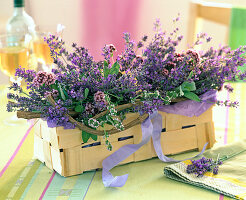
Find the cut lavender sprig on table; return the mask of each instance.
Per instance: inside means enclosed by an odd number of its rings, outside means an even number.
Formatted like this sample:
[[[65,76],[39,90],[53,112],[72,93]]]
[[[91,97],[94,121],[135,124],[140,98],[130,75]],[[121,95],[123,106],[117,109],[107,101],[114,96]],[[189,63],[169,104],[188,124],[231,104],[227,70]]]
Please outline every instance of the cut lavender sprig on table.
[[[192,164],[188,165],[187,166],[186,171],[188,174],[193,173],[198,177],[202,177],[206,172],[211,172],[215,175],[218,174],[219,166],[220,164],[221,166],[222,162],[218,157],[216,161],[215,161],[210,158],[201,157],[203,158],[196,160],[191,160]]]

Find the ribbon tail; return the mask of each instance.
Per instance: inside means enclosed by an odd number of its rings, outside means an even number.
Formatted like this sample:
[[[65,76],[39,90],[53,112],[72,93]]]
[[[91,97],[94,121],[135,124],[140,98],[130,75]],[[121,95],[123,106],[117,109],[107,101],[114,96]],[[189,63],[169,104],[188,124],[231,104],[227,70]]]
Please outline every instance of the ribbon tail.
[[[127,174],[120,176],[113,177],[113,176],[109,171],[105,170],[102,171],[103,183],[105,187],[120,187],[124,186],[124,185],[126,182],[128,178],[128,174]]]
[[[146,119],[141,125],[142,133],[142,141],[138,144],[129,144],[122,147],[109,156],[105,159],[103,160],[102,165],[103,166],[102,171],[102,177],[103,183],[105,187],[121,187],[126,183],[128,176],[128,174],[123,175],[114,177],[110,172],[110,170],[128,157],[135,152],[141,147],[148,142],[151,138],[151,137],[153,126],[151,122],[150,118]]]

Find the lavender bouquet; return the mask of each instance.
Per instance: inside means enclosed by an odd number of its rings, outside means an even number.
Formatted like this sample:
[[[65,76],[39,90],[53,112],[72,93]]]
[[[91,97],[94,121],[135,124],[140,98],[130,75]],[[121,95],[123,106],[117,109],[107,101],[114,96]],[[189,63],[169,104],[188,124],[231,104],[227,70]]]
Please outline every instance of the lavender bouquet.
[[[210,48],[206,51],[199,52],[194,49],[196,46],[202,44],[202,42],[210,42],[212,38],[203,33],[198,34],[196,42],[187,51],[177,52],[176,48],[184,37],[178,34],[178,26],[170,33],[162,32],[160,21],[158,19],[154,25],[154,31],[156,32],[153,39],[147,44],[148,36],[144,36],[141,41],[137,42],[130,40],[130,36],[127,32],[123,35],[126,43],[126,48],[122,55],[118,56],[117,60],[125,71],[131,71],[138,81],[138,84],[149,85],[147,92],[157,92],[158,90],[159,97],[155,104],[162,105],[167,105],[174,99],[178,97],[184,97],[196,101],[200,101],[199,95],[203,94],[210,90],[221,90],[223,86],[231,93],[234,89],[229,85],[223,85],[227,82],[245,79],[246,73],[238,70],[238,66],[243,66],[245,63],[245,53],[246,47],[242,46],[235,50],[231,50],[230,48],[225,46],[218,49]],[[219,101],[214,103],[221,105],[236,107],[238,102]],[[175,25],[179,20],[179,17],[173,20]]]
[[[244,55],[246,47],[241,47],[235,50],[225,47],[217,49],[211,48],[204,52],[198,52],[193,48],[204,40],[208,42],[212,39],[204,34],[199,34],[195,43],[189,50],[182,52],[177,52],[176,48],[183,37],[178,34],[178,27],[168,34],[162,31],[159,20],[156,20],[154,28],[156,33],[153,39],[148,43],[148,37],[144,36],[140,42],[132,41],[129,33],[124,33],[125,49],[114,61],[114,53],[116,49],[113,45],[106,45],[103,49],[104,61],[95,61],[86,48],[77,46],[74,42],[72,46],[72,51],[68,51],[64,42],[59,38],[52,36],[46,39],[56,66],[51,72],[27,70],[21,67],[16,70],[16,76],[24,79],[27,85],[25,90],[15,83],[9,87],[13,92],[8,94],[9,103],[7,105],[7,112],[18,111],[19,117],[30,118],[45,118],[49,127],[62,126],[67,129],[72,129],[78,126],[82,131],[82,138],[85,143],[90,137],[96,141],[98,135],[105,135],[107,145],[109,150],[113,149],[108,139],[110,133],[121,131],[130,127],[122,124],[128,112],[137,112],[142,113],[135,123],[140,123],[148,117],[148,113],[152,112],[161,106],[170,104],[178,98],[183,98],[200,101],[199,95],[203,94],[210,90],[220,90],[225,82],[245,78],[246,74],[239,71],[236,67],[244,65],[246,61]],[[99,126],[104,127],[107,123],[114,127],[111,131],[96,132]],[[236,107],[238,102],[219,101],[214,103]],[[234,90],[229,86],[225,86],[230,91]],[[174,22],[178,21],[177,17]]]

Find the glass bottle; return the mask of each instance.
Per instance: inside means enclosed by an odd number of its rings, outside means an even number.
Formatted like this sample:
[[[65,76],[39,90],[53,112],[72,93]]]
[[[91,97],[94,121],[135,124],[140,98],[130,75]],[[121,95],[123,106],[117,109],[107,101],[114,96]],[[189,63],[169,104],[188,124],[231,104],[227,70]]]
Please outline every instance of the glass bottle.
[[[6,26],[7,34],[11,34],[20,35],[20,37],[31,37],[33,38],[35,34],[35,25],[34,21],[31,16],[30,16],[25,12],[24,5],[24,0],[14,0],[14,9],[12,17],[9,19]]]

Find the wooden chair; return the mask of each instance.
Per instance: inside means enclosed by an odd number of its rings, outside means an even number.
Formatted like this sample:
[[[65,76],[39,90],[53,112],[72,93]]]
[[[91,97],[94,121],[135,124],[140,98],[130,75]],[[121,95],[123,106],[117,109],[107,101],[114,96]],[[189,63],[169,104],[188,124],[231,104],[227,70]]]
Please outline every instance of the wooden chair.
[[[192,1],[190,4],[189,18],[188,27],[188,35],[187,33],[188,38],[187,40],[188,44],[193,44],[196,38],[196,34],[200,32],[202,27],[201,24],[201,19],[203,20],[207,20],[221,24],[226,26],[229,27],[231,10],[232,6],[231,4],[219,3],[201,1],[197,0],[198,1]],[[227,34],[227,39],[228,37],[228,32]]]

